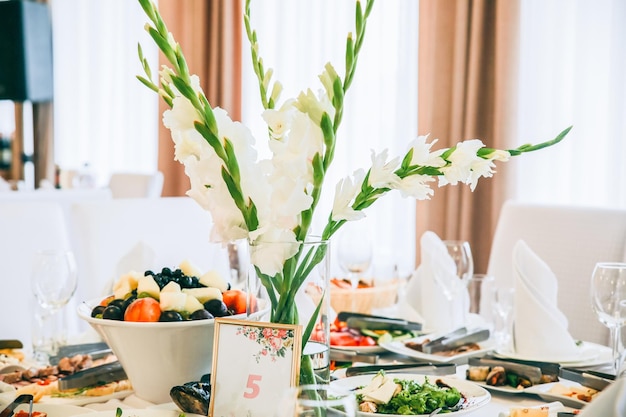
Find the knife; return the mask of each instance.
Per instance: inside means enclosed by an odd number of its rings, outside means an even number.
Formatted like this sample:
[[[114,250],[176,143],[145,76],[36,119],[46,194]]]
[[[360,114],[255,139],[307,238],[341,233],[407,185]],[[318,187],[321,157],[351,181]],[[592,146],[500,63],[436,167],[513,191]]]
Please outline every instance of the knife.
[[[603,378],[590,373],[588,371],[576,369],[568,368],[561,368],[560,377],[565,379],[579,383],[584,386],[600,391],[601,391],[608,386],[614,381],[612,380]]]
[[[355,329],[382,330],[389,330],[418,331],[422,329],[422,324],[420,323],[410,322],[405,320],[385,318],[363,317],[349,317],[346,321],[348,327]]]
[[[469,343],[477,343],[488,339],[490,335],[489,329],[481,329],[479,330],[456,336],[449,337],[439,341],[433,341],[425,343],[422,347],[422,352],[429,354],[458,348]]]
[[[118,361],[113,362],[85,369],[59,379],[58,382],[58,387],[60,391],[75,389],[95,385],[100,385],[116,381],[124,380],[128,378],[120,362]]]
[[[23,345],[21,341],[17,340],[0,340],[0,349],[19,349],[23,348]]]
[[[456,365],[449,363],[424,363],[420,364],[397,364],[347,367],[346,372],[346,377],[368,374],[375,374],[382,370],[386,373],[415,373],[433,375],[447,375],[456,373]]]

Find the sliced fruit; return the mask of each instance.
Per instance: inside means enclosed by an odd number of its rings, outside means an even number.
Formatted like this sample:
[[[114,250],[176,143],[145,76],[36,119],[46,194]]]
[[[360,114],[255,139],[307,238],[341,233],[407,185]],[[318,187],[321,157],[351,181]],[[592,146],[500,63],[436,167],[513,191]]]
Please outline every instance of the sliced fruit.
[[[161,314],[160,302],[152,298],[138,298],[129,305],[124,314],[124,321],[147,322],[154,322],[159,321]]]
[[[158,300],[159,300],[160,296],[160,289],[157,283],[151,275],[141,277],[138,281],[137,290],[138,294],[144,293]]]
[[[173,281],[171,281],[165,285],[161,290],[161,293],[167,292],[180,293],[182,292],[181,287],[179,284]]]
[[[208,287],[213,287],[217,288],[222,292],[226,291],[230,288],[228,282],[224,279],[220,273],[214,270],[211,270],[202,275],[199,279],[200,283]]]
[[[201,273],[201,272],[192,262],[188,260],[184,260],[179,264],[179,268],[185,275],[189,276],[193,276],[200,277]]]
[[[202,288],[188,288],[182,289],[182,292],[191,295],[196,298],[199,302],[204,303],[212,299],[222,300],[222,292],[218,288],[212,287],[204,287]]]
[[[185,310],[185,306],[187,299],[187,295],[181,292],[170,291],[168,292],[161,292],[160,301],[160,307],[162,311],[166,311],[171,310],[180,312]]]
[[[186,300],[184,306],[183,311],[186,311],[191,314],[198,310],[204,310],[204,307],[202,303],[192,295],[185,294],[186,298]]]

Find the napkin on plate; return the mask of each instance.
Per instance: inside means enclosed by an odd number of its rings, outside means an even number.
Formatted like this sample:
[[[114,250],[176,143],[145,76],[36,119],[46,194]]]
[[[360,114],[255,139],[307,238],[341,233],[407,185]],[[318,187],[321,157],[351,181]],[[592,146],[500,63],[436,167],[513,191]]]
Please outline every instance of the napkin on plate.
[[[554,361],[567,361],[576,360],[579,350],[574,340],[567,330],[568,321],[564,314],[557,308],[557,300],[558,284],[555,276],[547,264],[531,250],[523,240],[519,240],[515,245],[513,251],[513,258],[515,289],[514,322],[514,345],[516,354],[539,360]]]
[[[450,256],[444,243],[433,231],[427,231],[422,236],[420,241],[421,249],[421,263],[407,284],[405,300],[406,305],[400,306],[400,311],[412,309],[419,314],[423,320],[425,330],[436,332],[445,332],[462,326],[465,318],[464,306],[469,306],[467,290],[456,274],[456,265]]]

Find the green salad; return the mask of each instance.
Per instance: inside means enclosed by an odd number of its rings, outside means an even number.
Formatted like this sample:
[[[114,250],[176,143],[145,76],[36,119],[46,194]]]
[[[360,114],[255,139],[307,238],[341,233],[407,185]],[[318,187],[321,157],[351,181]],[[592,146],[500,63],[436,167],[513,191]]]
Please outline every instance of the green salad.
[[[423,383],[415,380],[405,380],[393,378],[393,382],[395,389],[390,397],[387,401],[382,400],[376,395],[371,393],[363,392],[368,390],[357,390],[357,399],[360,405],[366,406],[367,410],[379,414],[412,415],[428,414],[439,408],[441,414],[449,413],[460,409],[463,403],[463,397],[457,388],[452,387],[438,380],[434,384],[426,377]],[[386,384],[392,381],[385,381]],[[387,379],[383,374],[383,379]]]

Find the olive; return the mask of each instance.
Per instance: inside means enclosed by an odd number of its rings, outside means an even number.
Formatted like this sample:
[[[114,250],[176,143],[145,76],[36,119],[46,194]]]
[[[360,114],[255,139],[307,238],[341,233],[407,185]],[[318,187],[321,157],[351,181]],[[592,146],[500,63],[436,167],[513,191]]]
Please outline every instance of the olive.
[[[215,317],[205,309],[199,309],[201,310],[197,310],[188,317],[192,320],[197,320],[212,319]]]
[[[125,310],[125,299],[114,299],[107,305],[111,306],[115,306],[119,308],[122,312]]]
[[[124,317],[123,311],[118,306],[109,304],[103,311],[102,314],[102,319],[119,320],[123,320],[123,315]]]
[[[92,309],[91,316],[91,317],[95,317],[98,315],[102,315],[102,314],[106,307],[104,306],[98,305]]]
[[[215,317],[221,317],[229,315],[228,309],[226,305],[222,300],[216,299],[212,299],[205,302],[204,305],[205,309]]]
[[[121,307],[122,311],[125,312],[128,307],[131,303],[137,299],[137,295],[136,294],[132,294],[132,295],[125,299]]]
[[[179,312],[171,310],[163,311],[159,319],[159,321],[164,322],[183,321],[183,317],[182,316]]]
[[[182,288],[192,288],[193,286],[193,282],[191,277],[183,275],[184,276],[177,277],[178,279],[178,281],[177,281],[181,287]]]

